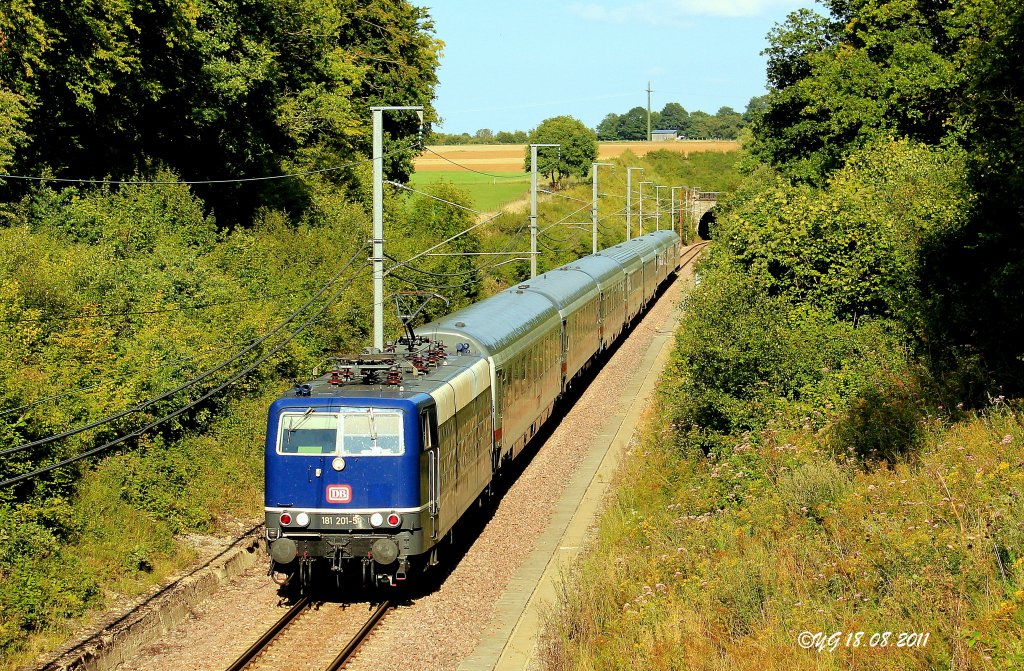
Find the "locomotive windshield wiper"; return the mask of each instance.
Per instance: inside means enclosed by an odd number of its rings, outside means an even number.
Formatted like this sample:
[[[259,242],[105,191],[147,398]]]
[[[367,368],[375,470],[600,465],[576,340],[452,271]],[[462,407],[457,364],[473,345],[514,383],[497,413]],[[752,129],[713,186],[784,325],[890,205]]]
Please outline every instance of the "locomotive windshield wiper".
[[[293,433],[298,430],[298,429],[315,410],[315,409],[311,407],[306,410],[302,418],[297,422],[296,422],[288,428],[289,434]]]

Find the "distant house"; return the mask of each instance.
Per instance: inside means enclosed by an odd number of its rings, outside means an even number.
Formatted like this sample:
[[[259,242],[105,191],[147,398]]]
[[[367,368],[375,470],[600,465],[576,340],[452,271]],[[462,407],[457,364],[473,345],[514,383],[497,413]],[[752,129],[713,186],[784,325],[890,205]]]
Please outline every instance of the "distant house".
[[[678,139],[678,134],[676,130],[652,130],[650,139],[654,142],[665,141],[674,141]]]

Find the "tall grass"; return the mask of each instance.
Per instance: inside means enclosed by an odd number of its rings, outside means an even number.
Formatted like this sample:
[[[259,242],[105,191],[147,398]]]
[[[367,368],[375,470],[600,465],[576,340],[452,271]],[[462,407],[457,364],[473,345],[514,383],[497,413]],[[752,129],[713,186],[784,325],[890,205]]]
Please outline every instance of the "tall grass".
[[[814,431],[767,432],[707,457],[698,449],[681,455],[675,440],[661,428],[670,421],[663,406],[647,425],[640,446],[621,469],[618,491],[606,508],[590,552],[566,578],[558,609],[549,618],[542,641],[543,666],[547,669],[1005,669],[1024,665],[1024,460],[1024,420],[1019,410],[1002,407],[948,426],[933,418],[925,424],[920,460],[864,469],[856,462],[833,458]],[[797,636],[802,632],[843,633],[820,650],[801,648]],[[899,633],[929,633],[924,647],[897,647]],[[887,646],[870,646],[871,634],[892,632]],[[722,504],[722,491],[738,494],[731,504]],[[857,632],[865,632],[858,647],[853,645]]]

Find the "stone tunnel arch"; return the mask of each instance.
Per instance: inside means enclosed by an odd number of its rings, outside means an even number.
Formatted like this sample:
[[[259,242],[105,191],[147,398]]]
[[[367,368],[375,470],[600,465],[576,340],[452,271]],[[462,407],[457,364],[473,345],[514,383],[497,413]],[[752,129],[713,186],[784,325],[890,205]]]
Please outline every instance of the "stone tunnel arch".
[[[705,240],[711,240],[711,227],[716,221],[715,207],[706,211],[700,218],[697,228],[697,233],[700,239]]]

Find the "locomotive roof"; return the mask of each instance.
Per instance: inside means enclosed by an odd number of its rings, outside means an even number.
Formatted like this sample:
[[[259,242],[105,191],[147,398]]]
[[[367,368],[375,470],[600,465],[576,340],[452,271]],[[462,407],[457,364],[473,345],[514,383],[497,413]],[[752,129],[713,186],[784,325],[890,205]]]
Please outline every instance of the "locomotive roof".
[[[479,361],[481,356],[470,354],[450,353],[442,364],[430,369],[427,373],[415,376],[406,375],[399,385],[378,384],[368,385],[360,383],[332,384],[330,371],[309,382],[310,390],[308,396],[298,396],[293,389],[281,395],[280,399],[293,399],[300,402],[305,398],[325,399],[330,398],[348,399],[353,398],[377,398],[410,399],[420,394],[430,394]]]

